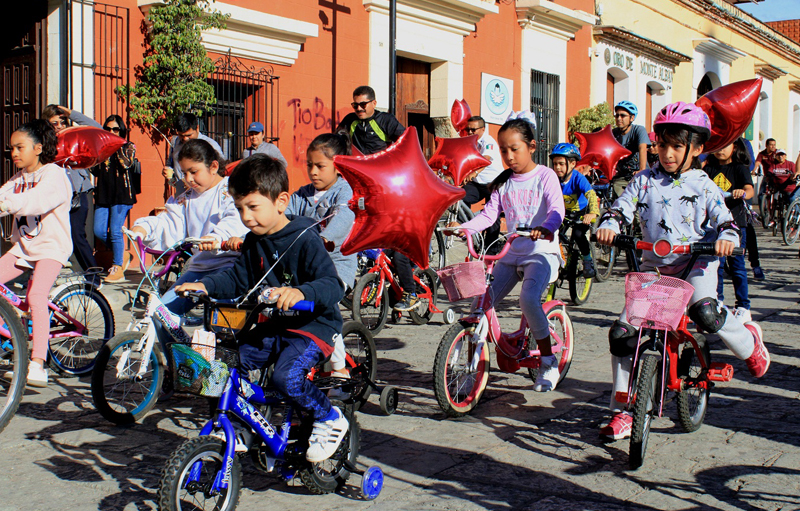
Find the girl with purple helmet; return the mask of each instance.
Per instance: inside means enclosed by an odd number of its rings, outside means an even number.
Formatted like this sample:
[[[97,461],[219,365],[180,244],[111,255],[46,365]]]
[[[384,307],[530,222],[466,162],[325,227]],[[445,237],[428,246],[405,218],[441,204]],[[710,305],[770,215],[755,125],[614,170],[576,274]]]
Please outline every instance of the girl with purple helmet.
[[[663,107],[654,121],[659,160],[652,168],[638,173],[623,193],[603,216],[596,236],[600,243],[611,244],[622,223],[630,223],[637,213],[640,219],[643,240],[650,243],[664,238],[674,245],[702,242],[715,243],[716,256],[730,256],[739,242],[739,231],[718,187],[702,170],[698,159],[710,134],[710,123],[705,111],[693,104],[678,102]],[[700,256],[686,279],[695,289],[689,303],[688,315],[704,331],[717,334],[737,357],[745,361],[752,376],[761,378],[766,372],[770,362],[759,325],[752,321],[744,323],[716,300],[718,257]],[[625,409],[631,368],[638,337],[638,330],[628,323],[625,309],[609,331],[613,386],[610,401],[612,419],[600,429],[600,435],[609,441],[630,437],[632,418]],[[640,271],[658,271],[666,275],[680,275],[689,261],[690,255],[673,254],[662,259],[645,250]]]

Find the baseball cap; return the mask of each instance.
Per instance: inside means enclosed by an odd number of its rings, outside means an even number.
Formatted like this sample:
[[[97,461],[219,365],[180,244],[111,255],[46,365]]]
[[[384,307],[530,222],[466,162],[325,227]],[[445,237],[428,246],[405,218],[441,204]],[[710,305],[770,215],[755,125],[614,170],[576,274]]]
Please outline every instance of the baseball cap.
[[[777,155],[778,154],[787,154],[785,150],[781,149],[777,149],[775,154]]]
[[[249,125],[249,126],[247,130],[248,133],[253,132],[264,132],[265,130],[263,124],[259,122],[254,122]]]

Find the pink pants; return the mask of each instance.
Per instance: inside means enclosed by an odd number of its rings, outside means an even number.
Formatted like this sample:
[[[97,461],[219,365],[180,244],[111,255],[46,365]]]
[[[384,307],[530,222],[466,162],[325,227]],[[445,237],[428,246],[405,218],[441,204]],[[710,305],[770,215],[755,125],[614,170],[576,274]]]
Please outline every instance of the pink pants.
[[[63,265],[55,260],[44,259],[34,263],[35,267],[29,281],[27,299],[33,323],[33,345],[31,357],[46,360],[48,348],[50,327],[48,304],[48,295]],[[5,283],[22,275],[26,270],[15,266],[19,258],[9,253],[0,257],[0,283]]]

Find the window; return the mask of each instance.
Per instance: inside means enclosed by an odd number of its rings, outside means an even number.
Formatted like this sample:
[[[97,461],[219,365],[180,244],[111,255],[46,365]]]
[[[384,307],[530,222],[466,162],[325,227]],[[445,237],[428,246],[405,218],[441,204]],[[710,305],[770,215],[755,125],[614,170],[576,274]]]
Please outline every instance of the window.
[[[534,156],[534,161],[539,164],[548,165],[548,157],[552,149],[559,141],[559,106],[560,76],[546,73],[532,69],[531,78],[531,112],[535,115],[537,122],[537,147]]]

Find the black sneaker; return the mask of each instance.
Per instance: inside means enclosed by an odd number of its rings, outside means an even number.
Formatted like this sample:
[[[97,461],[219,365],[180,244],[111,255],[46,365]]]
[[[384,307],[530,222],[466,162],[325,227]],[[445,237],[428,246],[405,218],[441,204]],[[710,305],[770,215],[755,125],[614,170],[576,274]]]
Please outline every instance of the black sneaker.
[[[402,298],[393,308],[394,311],[403,312],[407,312],[412,310],[417,307],[419,300],[416,294],[411,294],[407,292],[403,294]]]
[[[593,278],[596,276],[596,272],[593,259],[589,259],[587,260],[583,260],[583,276],[588,279],[589,278]]]

